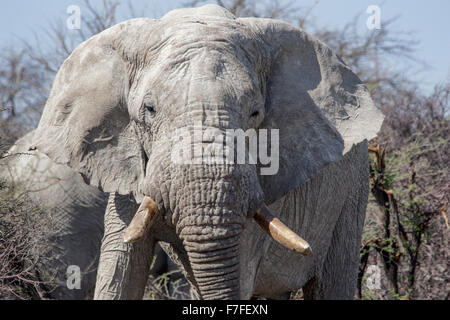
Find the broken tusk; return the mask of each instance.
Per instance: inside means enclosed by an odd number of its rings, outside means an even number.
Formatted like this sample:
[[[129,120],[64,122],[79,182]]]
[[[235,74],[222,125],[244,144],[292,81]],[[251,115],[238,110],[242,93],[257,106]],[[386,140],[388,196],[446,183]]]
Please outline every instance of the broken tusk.
[[[288,249],[306,256],[313,254],[310,245],[303,239],[295,233],[284,224],[277,218],[272,214],[270,208],[263,204],[261,208],[255,213],[254,218],[255,220],[265,232],[269,234],[273,239]]]
[[[158,210],[156,203],[149,197],[145,196],[137,212],[133,218],[130,224],[125,231],[124,236],[124,243],[132,243],[140,239],[144,236],[156,214]]]

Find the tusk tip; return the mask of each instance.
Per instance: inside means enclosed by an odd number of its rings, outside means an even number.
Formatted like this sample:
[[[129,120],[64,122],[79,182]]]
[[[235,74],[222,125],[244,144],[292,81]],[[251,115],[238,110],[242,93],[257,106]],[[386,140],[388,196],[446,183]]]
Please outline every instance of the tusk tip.
[[[124,233],[123,239],[124,243],[133,243],[137,241],[143,237],[141,235],[137,235],[129,230],[126,230],[125,235]]]
[[[305,256],[310,256],[312,254],[312,250],[311,247],[307,246],[309,247],[307,247],[302,250],[304,251],[300,253]]]
[[[128,244],[133,242],[133,240],[131,238],[125,237],[124,236],[123,241],[124,243]]]
[[[289,250],[300,254],[304,256],[308,256],[312,254],[312,250],[308,242],[306,241],[290,229],[271,213],[271,209],[264,204],[259,211],[258,209],[253,217],[266,233],[267,233],[277,242]]]
[[[309,244],[301,243],[302,244],[298,244],[291,249],[291,250],[300,254],[304,256],[309,256],[312,254],[312,250]]]

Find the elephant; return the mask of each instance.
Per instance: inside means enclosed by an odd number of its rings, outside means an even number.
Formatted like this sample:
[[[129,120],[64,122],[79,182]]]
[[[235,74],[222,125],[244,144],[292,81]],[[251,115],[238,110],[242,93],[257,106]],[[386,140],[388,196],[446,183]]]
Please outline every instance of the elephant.
[[[96,188],[85,184],[81,176],[66,166],[57,164],[43,154],[36,150],[28,150],[35,132],[31,131],[15,143],[8,151],[9,156],[0,162],[0,177],[19,190],[20,193],[26,192],[29,200],[43,211],[51,214],[52,222],[41,221],[50,225],[44,238],[48,239],[50,247],[42,263],[38,268],[39,274],[46,275],[47,279],[41,279],[49,292],[46,298],[67,300],[93,297],[95,285],[97,268],[104,229],[104,217],[108,196]],[[81,278],[80,286],[67,286],[66,282],[68,277],[72,272],[69,266],[78,266]]]
[[[369,167],[367,141],[375,137],[383,121],[383,115],[373,102],[365,85],[330,48],[301,29],[281,21],[262,18],[238,18],[218,5],[207,5],[197,8],[172,10],[160,19],[137,18],[120,23],[92,37],[78,46],[58,71],[31,146],[58,163],[70,167],[81,175],[86,183],[110,194],[105,215],[105,232],[102,242],[94,299],[142,299],[154,247],[158,243],[181,268],[199,299],[248,299],[255,296],[274,298],[302,288],[307,299],[352,299],[355,293],[361,236],[369,187]]]
[[[6,181],[21,194],[26,192],[28,199],[33,205],[51,214],[52,220],[45,232],[49,232],[43,238],[48,239],[50,247],[38,269],[40,275],[46,275],[47,279],[40,279],[47,288],[48,293],[45,298],[63,300],[76,300],[93,298],[101,243],[104,231],[104,216],[109,195],[98,190],[98,188],[86,185],[80,175],[72,171],[69,167],[57,164],[43,154],[36,150],[28,150],[34,135],[34,130],[19,139],[8,151],[7,156],[0,163],[0,179]],[[170,283],[179,280],[181,284],[176,288],[169,287],[170,290],[179,290],[171,295],[175,297],[184,298],[188,296],[189,288],[176,272],[178,270],[163,251],[157,247],[152,267],[150,272],[154,278],[171,272],[169,277]],[[71,273],[68,267],[72,265],[80,268],[80,285],[67,287],[67,279]]]

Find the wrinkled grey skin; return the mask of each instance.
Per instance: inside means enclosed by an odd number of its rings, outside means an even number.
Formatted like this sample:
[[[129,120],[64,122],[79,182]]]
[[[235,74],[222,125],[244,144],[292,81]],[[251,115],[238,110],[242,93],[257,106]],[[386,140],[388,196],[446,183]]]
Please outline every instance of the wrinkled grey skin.
[[[48,234],[44,237],[49,239],[50,246],[45,263],[38,269],[41,275],[55,276],[58,285],[55,290],[50,293],[50,298],[59,299],[83,299],[93,297],[101,242],[103,235],[103,223],[108,195],[91,186],[86,185],[80,175],[72,171],[69,167],[55,163],[43,154],[36,150],[32,151],[28,150],[35,132],[31,132],[19,139],[16,143],[8,152],[9,156],[0,162],[0,176],[11,184],[18,186],[20,192],[27,191],[30,200],[34,205],[51,214],[52,221],[47,221],[46,216],[39,222],[49,225]],[[69,265],[76,265],[80,267],[81,275],[80,289],[68,289],[66,283],[66,272]]]
[[[111,28],[81,44],[65,62],[58,73],[37,131],[34,146],[59,163],[66,164],[81,173],[86,182],[112,194],[108,203],[95,298],[100,299],[137,299],[142,297],[155,242],[159,240],[168,254],[181,265],[200,299],[247,299],[254,295],[275,297],[303,287],[308,298],[352,298],[356,283],[358,252],[368,191],[368,165],[367,140],[375,137],[383,119],[360,80],[329,48],[298,28],[276,20],[249,18],[238,19],[221,7],[208,5],[201,8],[174,10],[159,20],[133,19]],[[170,160],[178,128],[192,128],[199,120],[203,126],[223,131],[227,129],[279,129],[279,171],[274,175],[260,175],[260,166],[251,164],[178,164]],[[304,258],[279,246],[255,225],[252,216],[263,202],[270,205],[284,222],[311,244],[313,255]],[[159,212],[145,238],[135,244],[123,244],[123,233],[138,205],[124,201],[131,193],[138,204],[146,194],[158,204]],[[203,135],[201,146],[215,143]]]

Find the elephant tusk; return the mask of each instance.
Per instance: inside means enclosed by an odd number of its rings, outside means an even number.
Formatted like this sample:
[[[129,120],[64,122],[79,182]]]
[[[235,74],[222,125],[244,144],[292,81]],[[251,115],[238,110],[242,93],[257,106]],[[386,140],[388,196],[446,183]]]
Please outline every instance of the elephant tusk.
[[[305,256],[312,254],[311,246],[303,239],[295,233],[284,224],[277,218],[273,215],[270,208],[263,204],[261,208],[255,213],[254,218],[261,228],[271,237],[276,241],[288,249],[301,254]]]
[[[158,210],[156,203],[149,197],[145,196],[137,212],[133,218],[130,224],[125,231],[123,239],[125,243],[132,243],[140,239],[144,236],[156,214]]]

